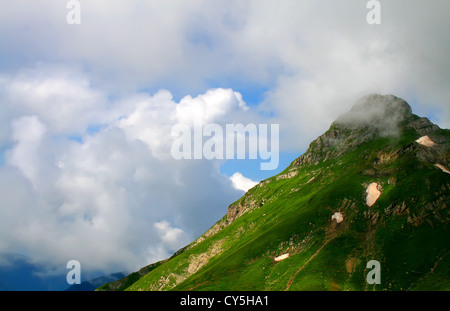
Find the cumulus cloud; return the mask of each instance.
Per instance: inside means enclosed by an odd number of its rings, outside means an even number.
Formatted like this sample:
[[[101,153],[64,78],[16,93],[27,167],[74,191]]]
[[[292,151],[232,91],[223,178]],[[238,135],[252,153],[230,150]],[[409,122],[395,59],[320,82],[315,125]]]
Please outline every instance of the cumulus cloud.
[[[179,103],[175,102],[171,93],[166,90],[161,90],[152,96],[145,94],[137,95],[129,100],[135,101],[135,110],[127,116],[123,117],[118,121],[118,125],[127,135],[131,139],[137,139],[146,143],[155,155],[163,156],[161,155],[169,156],[172,142],[171,134],[171,130],[174,125],[179,124],[185,125],[193,129],[197,122],[203,126],[210,124],[218,124],[223,125],[228,122],[254,122],[259,119],[254,113],[247,111],[250,109],[243,100],[241,94],[230,89],[217,88],[208,90],[205,94],[201,94],[195,97],[188,95],[182,98]]]
[[[5,94],[2,100],[15,108],[9,112],[17,115],[24,114],[37,114],[51,130],[60,134],[80,134],[90,125],[100,124],[109,121],[116,116],[114,110],[109,107],[104,93],[90,87],[89,82],[85,76],[73,67],[47,64],[40,64],[31,68],[21,69],[13,75],[2,77]]]
[[[257,182],[256,182],[244,176],[239,172],[235,172],[230,178],[231,183],[232,181],[233,186],[235,189],[240,190],[246,192],[253,187],[259,183]]]
[[[12,121],[12,139],[14,140],[15,144],[8,155],[8,162],[12,165],[20,169],[24,176],[28,178],[33,184],[37,181],[39,166],[37,156],[41,141],[46,131],[46,126],[41,122],[37,116],[25,116]]]
[[[176,108],[186,106],[184,113],[191,114],[198,108],[190,102],[204,100],[212,112],[208,120],[221,120],[238,113],[246,114],[245,103],[236,99],[241,97],[232,90],[215,89],[195,97],[186,97],[180,104],[174,101],[170,92],[162,90],[153,95],[141,93],[109,102],[109,106],[121,116],[116,118],[110,117],[106,125],[93,133],[88,130],[89,122],[84,123],[80,139],[72,140],[63,127],[52,126],[52,120],[45,109],[35,109],[35,115],[25,115],[11,119],[4,166],[0,167],[1,203],[0,215],[2,239],[0,246],[2,252],[24,252],[35,260],[62,266],[70,259],[80,260],[85,270],[102,269],[109,271],[116,269],[136,269],[153,261],[165,258],[203,232],[226,212],[226,207],[240,196],[240,192],[233,188],[226,177],[220,174],[218,164],[213,161],[176,161],[170,154],[170,127],[181,121]],[[10,82],[6,78],[2,86],[9,94],[4,102],[11,116],[21,116],[21,107],[14,105],[20,95],[11,91],[19,81]],[[81,79],[69,79],[65,81],[54,82],[60,85],[72,84],[74,88],[84,87],[76,84]],[[50,96],[44,96],[41,100],[43,107],[54,99]],[[70,94],[65,94],[70,110],[72,99]],[[75,124],[78,117],[75,113],[68,123]],[[86,92],[101,93],[90,87],[86,87]],[[80,112],[92,110],[91,106],[83,106]],[[65,78],[48,76],[54,81]],[[101,102],[109,100],[100,97]]]
[[[155,221],[154,226],[158,233],[161,238],[162,242],[166,244],[173,251],[175,251],[189,243],[191,241],[187,237],[184,231],[179,228],[175,228],[171,227],[170,223],[166,221],[161,221],[156,223]]]
[[[236,111],[247,111],[248,108],[242,98],[241,94],[230,89],[216,89],[212,90],[208,90],[206,93],[193,98],[189,95],[181,99],[180,103],[177,107],[176,115],[179,122],[186,125],[193,126],[196,120],[196,117],[201,117],[200,120],[204,124],[212,123],[222,121],[227,114],[228,116],[227,121],[231,121],[230,114]]]

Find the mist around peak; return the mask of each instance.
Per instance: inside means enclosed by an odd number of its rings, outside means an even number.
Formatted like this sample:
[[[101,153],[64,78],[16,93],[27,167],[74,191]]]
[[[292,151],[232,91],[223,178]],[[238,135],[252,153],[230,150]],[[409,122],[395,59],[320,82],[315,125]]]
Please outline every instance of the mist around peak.
[[[377,130],[380,136],[397,136],[399,133],[399,124],[412,116],[412,109],[406,101],[393,95],[370,94],[357,101],[350,111],[340,116],[335,122],[335,124],[353,128],[358,128],[367,127]]]

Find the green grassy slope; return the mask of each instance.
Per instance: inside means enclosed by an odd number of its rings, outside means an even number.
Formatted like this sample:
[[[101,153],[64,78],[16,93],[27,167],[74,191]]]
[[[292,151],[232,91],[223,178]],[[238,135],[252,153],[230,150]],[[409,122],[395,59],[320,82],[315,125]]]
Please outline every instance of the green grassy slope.
[[[201,237],[164,263],[159,265],[131,284],[127,283],[127,290],[450,290],[450,253],[449,208],[450,175],[433,165],[438,161],[448,168],[448,154],[449,130],[433,129],[429,136],[441,143],[433,147],[426,147],[414,142],[422,135],[408,124],[419,118],[411,114],[399,124],[399,132],[389,136],[372,135],[370,127],[348,128],[334,123],[327,132],[311,144],[307,152],[282,172],[252,188],[239,200],[231,205],[228,213]],[[368,285],[365,279],[368,271],[365,264],[373,258],[381,263],[381,285]],[[381,195],[373,206],[366,205],[366,187],[374,181],[381,186]],[[339,211],[345,217],[343,222],[332,221],[330,216]],[[288,258],[278,262],[274,259],[281,254],[289,254]],[[326,144],[328,137],[338,139],[340,143]]]

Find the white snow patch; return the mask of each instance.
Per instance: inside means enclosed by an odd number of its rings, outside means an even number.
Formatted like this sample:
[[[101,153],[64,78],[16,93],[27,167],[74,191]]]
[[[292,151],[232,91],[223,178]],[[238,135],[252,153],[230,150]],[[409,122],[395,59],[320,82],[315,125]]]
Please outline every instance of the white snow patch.
[[[430,137],[426,135],[424,136],[423,136],[416,140],[416,142],[425,146],[430,147],[434,146],[436,144],[429,138]]]
[[[450,174],[450,171],[444,166],[440,164],[435,164],[435,166],[439,168],[444,172]]]
[[[366,190],[367,195],[366,199],[366,203],[369,207],[373,206],[379,197],[380,197],[381,193],[378,189],[378,184],[374,182],[370,184]]]
[[[344,219],[342,214],[340,212],[336,212],[332,215],[331,220],[332,222],[335,219],[337,223],[341,223],[343,220]]]
[[[287,254],[283,254],[273,259],[276,261],[277,262],[278,262],[285,259],[289,257],[289,253],[285,253]]]

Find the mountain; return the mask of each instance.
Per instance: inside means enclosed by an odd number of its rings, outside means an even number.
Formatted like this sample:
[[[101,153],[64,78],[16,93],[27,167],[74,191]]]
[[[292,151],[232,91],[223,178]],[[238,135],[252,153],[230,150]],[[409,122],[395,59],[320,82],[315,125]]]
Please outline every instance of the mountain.
[[[112,282],[108,283],[104,282],[100,284],[104,284],[97,289],[103,291],[121,291],[125,290],[151,271],[153,270],[167,261],[167,259],[149,265],[142,268],[138,271],[130,274],[129,275]]]
[[[96,277],[86,281],[82,281],[81,284],[69,285],[67,282],[67,270],[59,272],[53,271],[49,273],[45,265],[29,257],[15,253],[0,253],[0,291],[93,291],[103,284],[124,278],[126,275],[122,272]],[[98,275],[103,272],[93,271],[90,275]],[[85,276],[83,272],[83,279]]]
[[[201,236],[166,260],[147,267],[121,280],[103,286],[97,290],[355,290],[450,290],[450,263],[449,196],[450,184],[449,141],[450,131],[439,127],[428,120],[412,113],[411,108],[405,101],[392,95],[373,94],[360,99],[349,112],[339,117],[326,132],[311,143],[307,151],[293,162],[281,173],[263,181],[251,189],[240,199],[229,206],[227,214]],[[370,284],[365,280],[372,267],[366,264],[374,259],[380,263],[380,284]]]
[[[69,288],[65,289],[65,291],[93,291],[100,286],[106,283],[111,283],[119,279],[122,279],[127,276],[125,274],[121,272],[116,272],[118,273],[114,273],[103,276],[97,277],[87,281],[84,281],[79,284],[75,284],[70,286]]]
[[[41,271],[45,271],[45,267],[26,256],[13,253],[0,253],[0,291],[61,291],[67,288],[66,274],[44,275]]]

